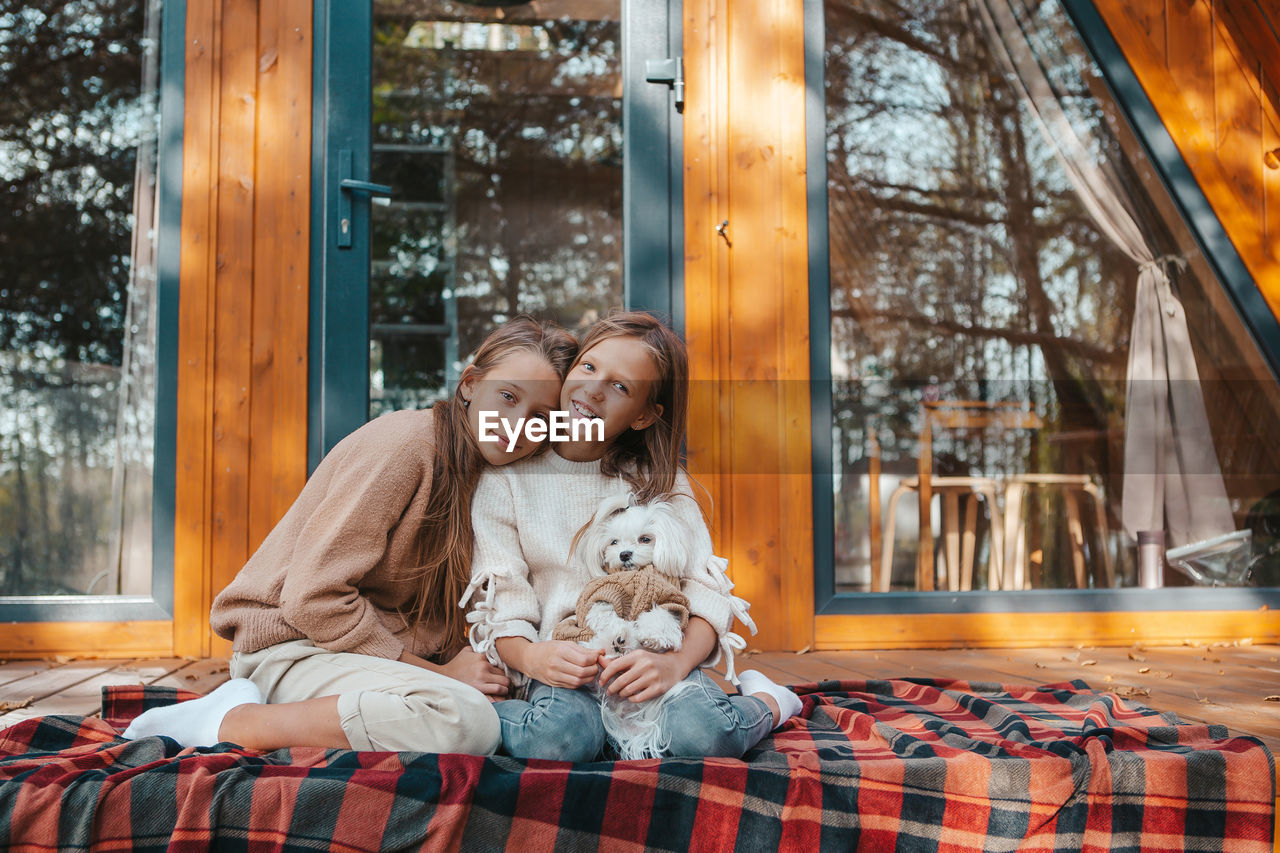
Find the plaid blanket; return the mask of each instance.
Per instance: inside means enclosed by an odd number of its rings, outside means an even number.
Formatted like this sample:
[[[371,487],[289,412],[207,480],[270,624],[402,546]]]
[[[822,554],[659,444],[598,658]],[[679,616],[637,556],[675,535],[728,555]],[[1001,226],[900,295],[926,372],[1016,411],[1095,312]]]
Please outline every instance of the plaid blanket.
[[[178,690],[148,687],[105,688],[103,718],[50,716],[26,720],[0,733],[0,839],[8,849],[331,850],[451,849],[482,850],[742,850],[1098,851],[1193,850],[1271,851],[1274,798],[1273,758],[1257,739],[1227,736],[1221,727],[1189,725],[1077,682],[1035,688],[936,680],[910,679],[801,685],[804,712],[740,760],[653,760],[581,764],[437,754],[291,749],[264,754],[227,745],[182,750],[165,738],[121,741],[117,731],[146,707],[191,697]]]

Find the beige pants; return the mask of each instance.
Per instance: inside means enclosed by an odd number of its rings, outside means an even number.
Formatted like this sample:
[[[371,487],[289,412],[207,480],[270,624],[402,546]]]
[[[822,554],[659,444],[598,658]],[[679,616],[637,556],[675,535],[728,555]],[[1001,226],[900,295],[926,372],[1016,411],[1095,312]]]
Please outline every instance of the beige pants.
[[[229,671],[233,678],[249,678],[259,687],[266,702],[277,704],[336,695],[340,724],[353,749],[492,754],[500,743],[500,723],[491,703],[480,691],[459,681],[410,664],[359,654],[330,652],[304,639],[275,645],[250,654],[233,653]]]

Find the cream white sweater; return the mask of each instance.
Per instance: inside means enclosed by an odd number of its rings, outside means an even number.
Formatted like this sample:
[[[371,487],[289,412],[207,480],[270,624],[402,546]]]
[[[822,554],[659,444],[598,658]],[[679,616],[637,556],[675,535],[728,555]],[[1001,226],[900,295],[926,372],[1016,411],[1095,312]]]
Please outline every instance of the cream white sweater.
[[[535,457],[484,471],[471,504],[475,539],[471,584],[462,604],[471,603],[471,645],[496,665],[504,666],[493,645],[498,638],[517,636],[536,642],[549,640],[556,625],[575,610],[577,598],[592,576],[568,560],[572,540],[606,496],[629,491],[624,481],[601,474],[599,462],[572,462],[549,450]],[[730,594],[733,586],[724,573],[727,561],[714,556],[707,526],[683,472],[678,476],[673,504],[690,531],[691,565],[702,568],[681,586],[690,603],[690,613],[708,621],[716,631],[720,643],[703,665],[716,665],[723,651],[731,679],[733,651],[746,645],[730,628],[735,615],[753,630],[745,601]]]

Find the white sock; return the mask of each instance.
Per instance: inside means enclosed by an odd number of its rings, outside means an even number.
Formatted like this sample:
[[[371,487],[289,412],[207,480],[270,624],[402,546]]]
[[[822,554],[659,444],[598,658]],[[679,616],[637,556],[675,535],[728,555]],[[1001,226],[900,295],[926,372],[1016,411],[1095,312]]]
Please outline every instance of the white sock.
[[[743,695],[760,694],[767,694],[775,700],[779,708],[779,717],[777,726],[781,726],[784,722],[801,711],[803,706],[801,699],[789,689],[776,683],[759,671],[751,670],[742,673],[739,677],[739,688]]]
[[[135,718],[121,736],[127,740],[151,736],[168,736],[184,747],[212,746],[219,742],[219,728],[228,711],[235,707],[246,704],[260,704],[263,700],[259,689],[250,679],[236,678],[225,683],[204,697],[149,710]]]

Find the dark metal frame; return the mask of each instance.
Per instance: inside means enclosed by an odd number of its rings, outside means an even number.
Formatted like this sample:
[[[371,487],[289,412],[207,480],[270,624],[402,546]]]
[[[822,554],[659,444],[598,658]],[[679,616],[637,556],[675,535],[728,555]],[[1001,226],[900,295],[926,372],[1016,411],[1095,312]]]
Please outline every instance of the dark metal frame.
[[[1017,591],[840,593],[835,590],[831,436],[830,307],[824,77],[825,31],[822,0],[804,0],[811,345],[810,356],[812,428],[815,614],[1080,612],[1188,610],[1249,610],[1280,605],[1280,588],[1200,588]],[[1275,375],[1280,375],[1280,326],[1256,286],[1092,0],[1060,0],[1100,69],[1111,91],[1204,254],[1221,281]]]
[[[352,247],[338,250],[330,209],[336,198],[338,150],[354,152],[354,177],[367,180],[370,167],[371,104],[366,94],[371,86],[371,18],[368,5],[328,0],[315,0],[313,69],[310,334],[308,470],[312,471],[340,439],[365,423],[369,407],[368,352],[369,199],[361,193],[352,199]],[[683,283],[682,136],[680,119],[673,113],[671,89],[643,81],[645,60],[679,55],[682,36],[678,0],[666,0],[659,9],[641,8],[636,0],[623,0],[624,147],[623,230],[625,252],[624,298],[628,307],[652,310],[669,317],[678,330],[683,326]]]
[[[640,10],[638,0],[623,0],[623,87],[624,170],[623,181],[624,298],[627,308],[652,311],[669,319],[674,329],[684,333],[683,171],[682,166],[683,123],[676,106],[675,86],[645,81],[645,66],[648,61],[682,56],[682,19],[679,0],[669,0]]]
[[[172,619],[174,591],[174,549],[176,470],[176,440],[181,221],[183,120],[185,72],[184,43],[186,0],[167,0],[161,6],[160,125],[157,143],[156,201],[159,226],[157,237],[157,290],[156,415],[154,439],[152,569],[150,596],[62,595],[36,596],[9,596],[0,598],[0,622],[162,621]]]

